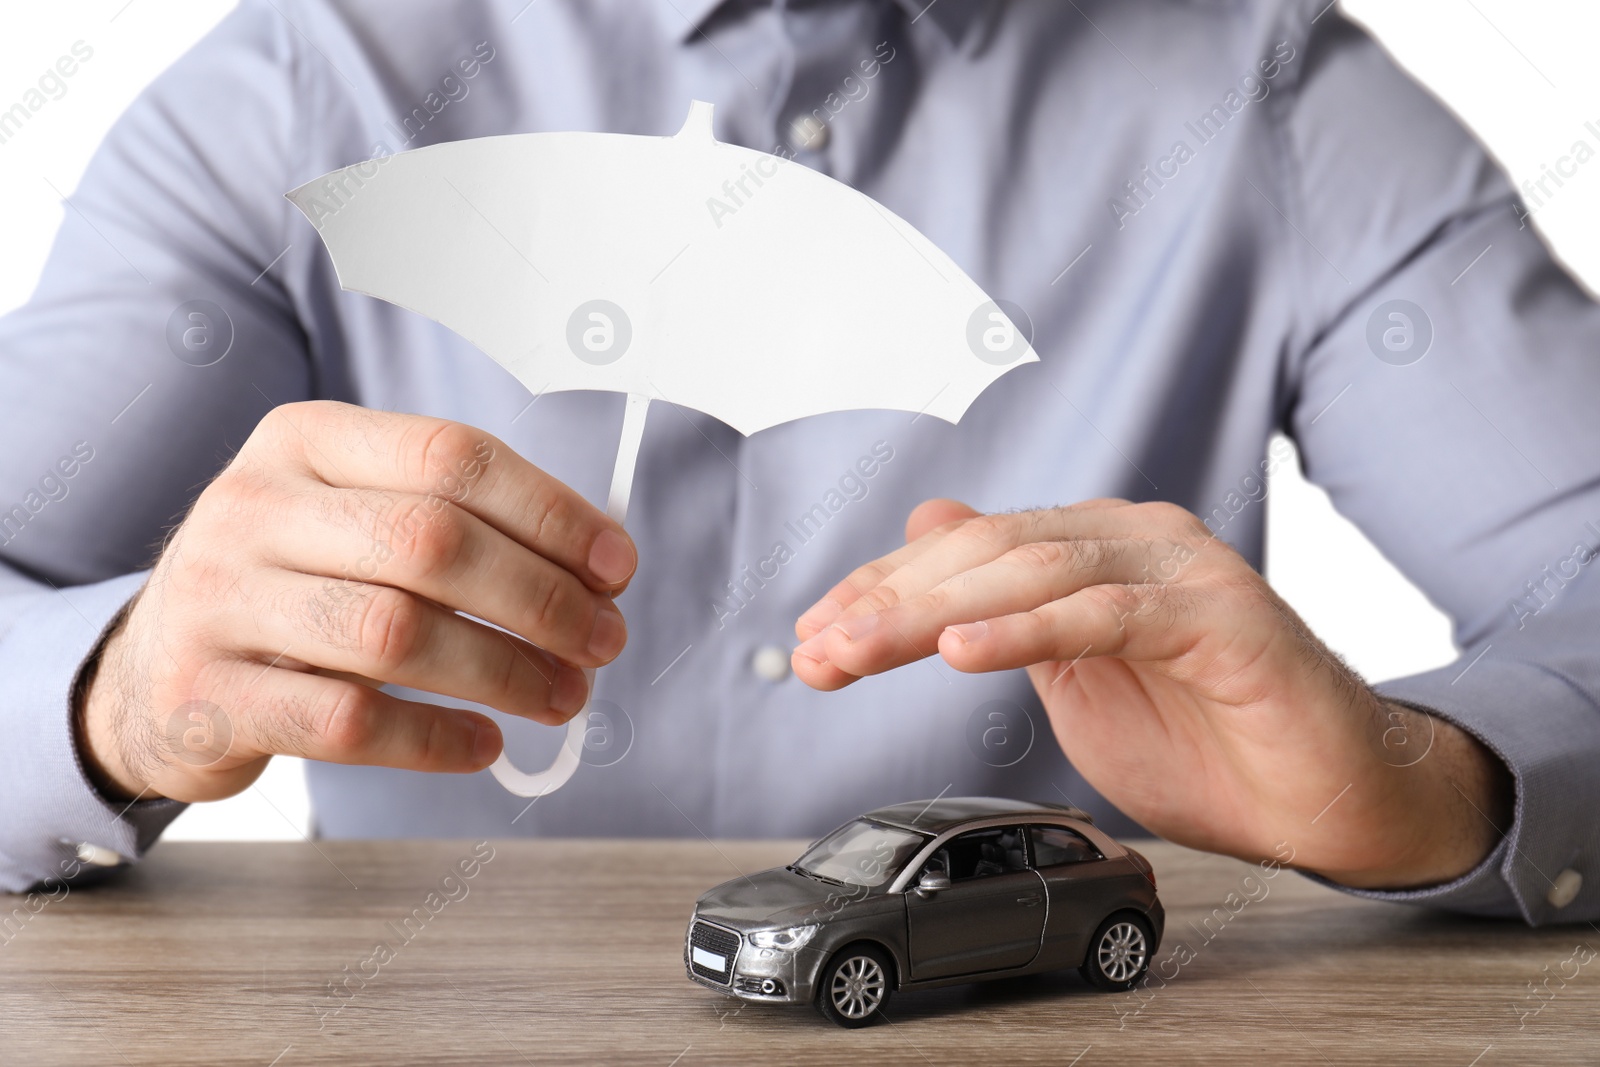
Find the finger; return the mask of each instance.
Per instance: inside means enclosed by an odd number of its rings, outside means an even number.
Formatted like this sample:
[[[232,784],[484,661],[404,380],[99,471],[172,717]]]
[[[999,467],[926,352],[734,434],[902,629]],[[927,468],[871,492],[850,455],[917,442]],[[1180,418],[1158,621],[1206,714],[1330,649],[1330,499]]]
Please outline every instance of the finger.
[[[816,690],[827,692],[838,690],[858,680],[858,676],[846,672],[827,660],[825,652],[820,647],[821,636],[819,633],[801,644],[791,653],[791,669],[803,683]]]
[[[495,722],[480,713],[400,699],[368,686],[280,668],[242,662],[232,671],[231,695],[223,706],[232,735],[230,748],[267,754],[286,755],[340,764],[382,766],[429,772],[468,773],[486,768],[498,755],[504,742]]]
[[[935,498],[924,501],[911,511],[905,526],[905,538],[908,544],[915,541],[939,527],[977,517],[981,512],[961,502],[943,498]]]
[[[240,633],[231,634],[235,645],[267,657],[284,656],[315,667],[450,696],[553,725],[564,723],[581,709],[589,687],[580,669],[558,662],[524,641],[466,618],[397,588],[353,582],[329,583],[288,572],[271,572],[270,585],[259,579],[247,580],[241,591],[247,602],[257,607]]]
[[[908,518],[906,526],[906,540],[910,542],[939,526],[980,516],[982,513],[961,502],[942,498],[934,498],[923,502],[914,509]],[[1128,506],[1131,502],[1118,498],[1094,498],[1075,503],[1067,507],[1078,509],[1106,508]]]
[[[939,498],[923,501],[908,517],[905,532],[907,544],[898,550],[858,568],[831,589],[824,597],[802,614],[796,624],[796,636],[804,641],[832,623],[842,610],[900,566],[924,552],[938,539],[965,520],[979,516],[980,512],[960,502]]]
[[[1194,647],[1208,624],[1189,590],[1169,585],[1100,585],[1026,611],[950,627],[939,636],[938,651],[951,666],[966,673],[1014,669],[1051,661],[1074,661],[1087,657],[1114,656],[1136,661],[1176,660]]]
[[[859,568],[833,588],[796,620],[795,633],[802,642],[809,639],[834,621],[842,610],[894,570],[927,550],[936,539],[962,522],[981,515],[977,510],[957,501],[937,498],[925,501],[912,511],[907,520],[905,533],[907,546]]]
[[[528,549],[455,504],[433,497],[369,489],[352,490],[312,487],[273,506],[285,509],[307,508],[322,522],[289,522],[268,548],[271,560],[284,568],[333,579],[389,585],[486,620],[512,632],[568,662],[597,667],[615,658],[626,642],[626,625],[611,596],[591,589],[571,573]]]
[[[1095,501],[1063,508],[977,516],[943,528],[935,537],[916,542],[925,549],[915,552],[903,550],[858,570],[864,586],[836,616],[834,625],[849,618],[882,611],[924,593],[947,578],[985,564],[1022,545],[1041,541],[1079,539],[1109,539],[1150,536],[1151,526],[1148,516],[1142,524],[1133,506]]]
[[[1041,538],[1058,536],[1062,528],[1060,523],[1043,525],[1044,518],[1057,511],[1090,511],[1133,506],[1121,499],[1091,499],[1061,509],[985,516],[958,502],[934,498],[915,508],[907,522],[907,537],[921,529],[922,533],[904,547],[858,568],[829,591],[824,598],[802,615],[796,626],[797,636],[803,641],[810,639],[894,575],[918,561],[926,561],[932,549],[943,543],[948,549],[950,535],[972,520],[984,525],[1002,526],[1019,531],[1037,529]],[[1082,536],[1093,536],[1096,529],[1127,531],[1138,529],[1135,524],[1125,522],[1106,527],[1082,526]],[[1022,542],[1015,537],[1006,538],[1006,548]],[[996,536],[990,535],[982,540],[993,541]],[[989,558],[1004,549],[995,548]],[[870,610],[865,605],[855,610]]]
[[[946,579],[928,591],[878,613],[848,614],[818,636],[826,661],[855,676],[878,674],[934,653],[946,627],[1026,611],[1097,585],[1133,583],[1145,580],[1159,560],[1168,559],[1179,548],[1163,541],[1084,540],[1033,542],[1011,550],[992,561]]]
[[[823,598],[806,610],[796,622],[796,635],[802,642],[810,639],[835,620],[840,613],[878,585],[891,574],[926,552],[960,525],[961,519],[923,534],[920,538],[884,556],[858,567],[828,591]]]
[[[263,438],[297,459],[307,471],[331,487],[381,488],[446,498],[521,544],[578,576],[594,590],[617,591],[629,580],[637,564],[636,550],[623,528],[565,484],[529,463],[503,442],[478,429],[441,419],[377,411],[329,402],[313,402],[276,407],[258,429]]]

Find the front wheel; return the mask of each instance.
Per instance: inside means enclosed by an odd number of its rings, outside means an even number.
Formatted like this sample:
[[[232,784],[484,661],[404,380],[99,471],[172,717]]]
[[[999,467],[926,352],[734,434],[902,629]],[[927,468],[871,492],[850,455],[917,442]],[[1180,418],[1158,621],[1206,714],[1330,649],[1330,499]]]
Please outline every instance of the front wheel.
[[[1148,922],[1133,913],[1118,913],[1102,923],[1091,942],[1088,956],[1080,968],[1081,973],[1090,983],[1103,990],[1120,992],[1131,989],[1146,975],[1151,957],[1153,940]]]
[[[817,994],[817,1006],[823,1015],[842,1027],[855,1028],[866,1026],[877,1022],[890,998],[892,965],[885,953],[873,946],[859,945],[844,948],[826,964],[820,973]]]

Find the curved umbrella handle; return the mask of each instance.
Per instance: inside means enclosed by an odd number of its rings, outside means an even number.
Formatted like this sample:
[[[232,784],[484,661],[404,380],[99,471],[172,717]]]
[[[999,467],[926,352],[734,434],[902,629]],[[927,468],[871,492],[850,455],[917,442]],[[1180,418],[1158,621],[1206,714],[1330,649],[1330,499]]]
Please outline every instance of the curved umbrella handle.
[[[568,722],[566,736],[556,758],[548,768],[538,773],[523,772],[513,764],[504,750],[490,768],[494,776],[506,790],[518,796],[536,798],[557,790],[573,776],[581,761],[581,752],[587,730],[589,715],[587,700],[585,706]],[[595,670],[586,668],[584,673],[592,691]]]
[[[590,695],[584,706],[567,724],[565,739],[555,759],[549,767],[539,773],[527,773],[516,767],[503,750],[490,769],[502,786],[514,795],[537,798],[557,790],[571,778],[579,765],[588,727],[589,706],[594,690],[595,670],[587,667],[584,671]],[[621,525],[625,521],[649,400],[646,396],[629,393],[606,510],[608,515]]]

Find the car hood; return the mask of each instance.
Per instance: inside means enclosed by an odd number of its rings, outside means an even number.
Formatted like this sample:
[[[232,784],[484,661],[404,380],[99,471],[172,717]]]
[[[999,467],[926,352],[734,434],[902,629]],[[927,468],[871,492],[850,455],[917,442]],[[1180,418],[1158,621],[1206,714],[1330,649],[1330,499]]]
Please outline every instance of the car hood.
[[[725,882],[709,890],[698,899],[697,914],[743,929],[796,925],[832,916],[851,900],[865,898],[869,892],[859,887],[834,885],[782,868],[776,868]]]

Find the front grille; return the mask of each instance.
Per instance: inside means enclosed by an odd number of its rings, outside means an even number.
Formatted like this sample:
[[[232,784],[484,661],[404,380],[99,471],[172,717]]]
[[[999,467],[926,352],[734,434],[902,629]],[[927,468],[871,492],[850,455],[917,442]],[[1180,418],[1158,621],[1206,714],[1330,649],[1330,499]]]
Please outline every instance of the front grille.
[[[704,979],[723,985],[729,985],[741,939],[737,933],[701,920],[696,920],[691,927],[689,942],[689,964],[693,973]],[[693,953],[696,948],[724,957],[727,962],[726,970],[719,970],[696,961]]]

